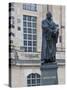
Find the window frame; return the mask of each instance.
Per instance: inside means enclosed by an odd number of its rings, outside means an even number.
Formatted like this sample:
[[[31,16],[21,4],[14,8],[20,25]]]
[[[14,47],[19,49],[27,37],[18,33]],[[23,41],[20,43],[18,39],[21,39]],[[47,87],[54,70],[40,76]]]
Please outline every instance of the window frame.
[[[27,78],[27,86],[40,86],[41,82],[41,78],[40,74],[36,73],[32,73],[28,75]],[[33,76],[34,76],[34,77],[33,78]],[[37,78],[37,76],[38,76],[38,77]]]
[[[26,3],[24,3],[23,6],[23,10],[34,11],[36,12],[37,10],[37,4],[28,3],[30,4]]]
[[[37,31],[34,32],[33,30],[38,30],[36,29],[38,28],[27,25],[30,23],[31,24],[36,23],[37,25],[37,17],[35,16],[23,15],[23,23],[27,24],[26,25],[25,27],[23,24],[23,43],[26,39],[27,42],[27,50],[24,51],[27,52],[36,52],[37,51]],[[30,41],[32,41],[32,44],[30,45],[28,45],[29,40]],[[36,41],[36,45],[33,44],[33,41]],[[27,38],[25,38],[24,34],[25,35],[27,35]],[[35,50],[34,49],[33,51],[34,47],[36,47]],[[25,44],[24,47],[25,48],[26,48]],[[29,20],[30,17],[31,20]],[[33,47],[32,48],[32,49],[29,48]],[[36,37],[34,37],[35,35]],[[30,31],[29,32],[29,30],[30,30]],[[29,49],[30,49],[30,50],[29,51]]]

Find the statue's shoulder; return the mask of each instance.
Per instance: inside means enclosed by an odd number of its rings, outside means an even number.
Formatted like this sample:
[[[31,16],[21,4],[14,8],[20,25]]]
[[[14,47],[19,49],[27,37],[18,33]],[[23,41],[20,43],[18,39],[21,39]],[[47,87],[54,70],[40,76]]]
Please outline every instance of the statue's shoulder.
[[[43,22],[42,23],[46,24],[47,22],[47,20],[45,19],[41,21]]]

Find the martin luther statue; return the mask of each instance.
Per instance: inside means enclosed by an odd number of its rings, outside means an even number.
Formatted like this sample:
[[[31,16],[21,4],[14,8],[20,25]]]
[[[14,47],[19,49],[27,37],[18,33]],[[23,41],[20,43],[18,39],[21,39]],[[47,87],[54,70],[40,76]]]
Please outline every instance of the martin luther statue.
[[[53,21],[51,12],[48,12],[46,15],[46,19],[44,20],[42,20],[42,44],[41,57],[41,64],[53,62],[57,61],[56,60],[56,45],[58,38],[59,30],[58,26],[59,28],[58,24],[57,24]]]

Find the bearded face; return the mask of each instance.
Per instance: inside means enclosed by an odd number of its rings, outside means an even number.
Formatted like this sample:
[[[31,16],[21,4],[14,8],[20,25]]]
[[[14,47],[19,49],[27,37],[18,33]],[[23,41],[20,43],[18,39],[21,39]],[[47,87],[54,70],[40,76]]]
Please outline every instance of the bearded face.
[[[51,20],[52,19],[52,15],[49,11],[46,15],[47,19]]]

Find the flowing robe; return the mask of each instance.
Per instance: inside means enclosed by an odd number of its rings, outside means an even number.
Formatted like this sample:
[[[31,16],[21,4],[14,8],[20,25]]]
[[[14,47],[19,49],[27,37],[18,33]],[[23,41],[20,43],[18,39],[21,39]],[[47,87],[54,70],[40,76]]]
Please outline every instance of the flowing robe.
[[[41,61],[42,63],[49,62],[55,62],[56,56],[56,45],[58,37],[58,31],[59,33],[58,29],[59,31],[58,27],[59,26],[52,21],[54,20],[50,20],[50,21],[46,19],[42,21],[42,44],[41,57]]]

